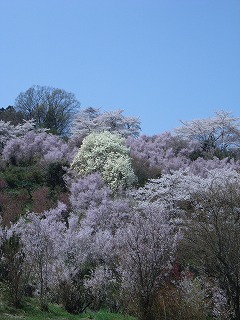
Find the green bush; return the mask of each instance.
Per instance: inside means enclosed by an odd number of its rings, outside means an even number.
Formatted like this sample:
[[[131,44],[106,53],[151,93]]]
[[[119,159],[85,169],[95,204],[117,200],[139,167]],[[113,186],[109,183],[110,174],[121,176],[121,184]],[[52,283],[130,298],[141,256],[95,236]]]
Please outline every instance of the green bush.
[[[25,188],[30,189],[34,188],[35,185],[40,185],[44,183],[44,173],[42,169],[37,166],[31,166],[23,167],[11,166],[2,172],[1,176],[6,182],[9,188]]]

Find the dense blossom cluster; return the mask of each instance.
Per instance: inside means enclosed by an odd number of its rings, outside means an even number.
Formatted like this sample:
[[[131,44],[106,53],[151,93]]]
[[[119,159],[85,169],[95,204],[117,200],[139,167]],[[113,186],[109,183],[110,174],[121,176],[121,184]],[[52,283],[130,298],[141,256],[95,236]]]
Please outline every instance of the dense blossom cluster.
[[[138,159],[143,163],[147,162],[149,167],[157,169],[163,174],[171,173],[171,172],[187,168],[196,175],[206,175],[206,171],[215,168],[229,168],[238,169],[240,168],[240,164],[239,160],[235,161],[234,159],[229,157],[219,158],[213,155],[211,158],[205,157],[201,154],[200,145],[197,140],[192,140],[188,142],[177,136],[172,135],[169,131],[162,134],[151,137],[146,136],[142,136],[138,138],[129,138],[127,143],[131,150],[131,156],[136,159]],[[149,178],[154,178],[154,176],[150,176]],[[195,156],[199,153],[198,157]]]
[[[220,111],[216,113],[215,117],[207,119],[201,119],[193,120],[188,122],[182,121],[183,126],[174,130],[180,136],[189,141],[194,140],[199,141],[200,144],[203,151],[206,153],[215,154],[216,148],[224,154],[226,151],[239,149],[240,128],[239,130],[240,123],[238,118],[232,116],[230,112]]]
[[[2,156],[3,160],[7,163],[13,162],[14,164],[19,165],[26,163],[26,164],[37,162],[47,163],[56,162],[70,162],[73,157],[74,151],[70,150],[69,146],[58,136],[46,133],[47,132],[38,133],[31,131],[20,137],[9,140],[3,150]]]
[[[17,137],[20,137],[25,135],[26,133],[35,129],[35,120],[32,119],[28,121],[24,121],[24,123],[22,124],[15,125],[15,126],[9,122],[6,122],[2,120],[0,120],[0,151],[2,151],[2,150],[8,141]]]
[[[138,118],[132,117],[127,117],[123,115],[123,110],[119,110],[101,113],[100,109],[92,108],[88,108],[81,111],[77,116],[73,125],[73,129],[72,130],[73,134],[73,138],[79,136],[83,138],[90,134],[94,132],[98,133],[106,131],[113,133],[117,133],[121,135],[125,138],[129,136],[138,136],[140,132],[140,122]]]
[[[197,121],[185,124],[186,128],[177,130],[178,134],[165,133],[151,137],[131,135],[130,119],[128,134],[124,133],[127,127],[120,111],[101,114],[98,110],[90,109],[79,118],[75,129],[83,138],[77,151],[71,139],[67,142],[58,136],[45,132],[36,132],[32,122],[14,127],[7,123],[1,123],[2,137],[2,148],[1,163],[3,168],[0,178],[0,200],[6,202],[11,191],[22,196],[23,189],[27,191],[24,196],[21,215],[5,222],[6,218],[3,212],[5,204],[0,202],[0,212],[4,219],[0,221],[0,282],[7,283],[8,295],[15,306],[19,306],[24,295],[38,295],[41,307],[46,309],[50,300],[60,303],[71,313],[83,312],[88,306],[97,309],[103,307],[115,311],[127,311],[143,320],[174,319],[224,319],[235,320],[240,318],[240,287],[239,283],[240,267],[240,174],[239,145],[237,120],[226,113],[219,113],[213,120]],[[40,192],[45,192],[42,198],[46,203],[51,198],[53,204],[51,209],[34,210],[34,198]],[[24,179],[28,165],[34,172],[34,178],[27,184]],[[209,139],[215,139],[210,149],[203,150],[204,142],[209,143]],[[36,170],[44,170],[44,179],[40,180]],[[18,173],[18,182],[14,181],[11,172]],[[107,120],[100,127],[99,122],[104,116]],[[199,130],[190,134],[196,126]],[[111,115],[115,122],[110,123]],[[208,131],[211,124],[213,131]],[[222,137],[217,138],[220,131]]]
[[[96,172],[100,172],[105,182],[114,190],[120,187],[129,187],[137,180],[131,166],[131,161],[128,148],[124,144],[124,138],[117,134],[113,134],[105,130],[103,133],[91,133],[84,139],[77,155],[76,155],[72,164],[72,168],[74,169],[82,176]]]

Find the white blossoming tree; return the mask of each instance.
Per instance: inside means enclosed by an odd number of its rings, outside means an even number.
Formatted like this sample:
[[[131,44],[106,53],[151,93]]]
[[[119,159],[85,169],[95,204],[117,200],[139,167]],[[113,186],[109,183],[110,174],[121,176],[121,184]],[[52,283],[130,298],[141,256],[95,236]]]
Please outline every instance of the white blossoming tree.
[[[113,191],[120,187],[129,187],[137,180],[131,165],[131,159],[129,155],[129,150],[125,144],[125,139],[118,134],[114,134],[106,131],[101,133],[92,133],[85,138],[72,164],[72,168],[76,170],[81,176],[84,176],[96,172],[100,172],[105,182],[110,186]]]
[[[32,131],[36,131],[35,126],[36,125],[35,120],[32,119],[27,121],[26,120],[21,124],[19,124],[15,126],[8,121],[9,122],[6,122],[2,120],[0,120],[0,152],[1,152],[8,141],[17,137],[21,137],[25,135],[27,132]]]
[[[214,155],[218,149],[217,156],[220,152],[221,157],[225,157],[228,151],[239,151],[240,125],[239,118],[232,116],[230,112],[223,111],[215,112],[216,116],[208,119],[200,119],[189,121],[181,121],[183,126],[175,129],[176,134],[181,137],[189,141],[198,141],[202,150],[209,155]]]
[[[140,120],[135,117],[128,117],[123,115],[123,110],[118,110],[106,112],[101,112],[100,109],[96,108],[89,107],[79,112],[75,119],[72,130],[73,136],[74,138],[79,137],[84,137],[93,132],[101,132],[108,131],[114,133],[118,133],[124,137],[130,137],[128,136],[137,137],[141,131],[140,124]]]

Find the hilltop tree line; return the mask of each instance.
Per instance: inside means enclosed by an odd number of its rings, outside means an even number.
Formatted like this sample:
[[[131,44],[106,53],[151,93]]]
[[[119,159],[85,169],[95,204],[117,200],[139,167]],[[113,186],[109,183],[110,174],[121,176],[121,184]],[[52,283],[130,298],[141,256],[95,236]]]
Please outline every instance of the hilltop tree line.
[[[184,122],[173,132],[166,132],[153,136],[141,135],[139,118],[125,116],[123,110],[107,111],[91,107],[82,110],[74,95],[59,89],[35,86],[22,93],[17,97],[15,106],[0,110],[0,212],[1,216],[0,239],[0,301],[20,308],[26,296],[37,297],[41,308],[47,310],[50,302],[62,304],[70,313],[82,313],[88,308],[95,310],[106,308],[115,312],[125,312],[143,320],[240,319],[240,218],[240,121],[229,112],[219,111],[211,118]]]

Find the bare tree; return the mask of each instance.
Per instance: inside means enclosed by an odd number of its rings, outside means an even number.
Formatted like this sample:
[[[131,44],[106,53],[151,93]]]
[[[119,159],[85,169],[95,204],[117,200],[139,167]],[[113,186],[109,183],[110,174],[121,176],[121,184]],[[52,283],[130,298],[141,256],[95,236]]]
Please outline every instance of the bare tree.
[[[73,118],[73,117],[80,106],[80,104],[75,97],[74,93],[69,93],[64,90],[45,86],[33,86],[24,92],[21,92],[16,99],[15,104],[16,109],[22,112],[26,120],[35,119],[36,123],[39,127],[48,128],[50,129],[51,133],[62,135],[69,133],[69,127]]]

